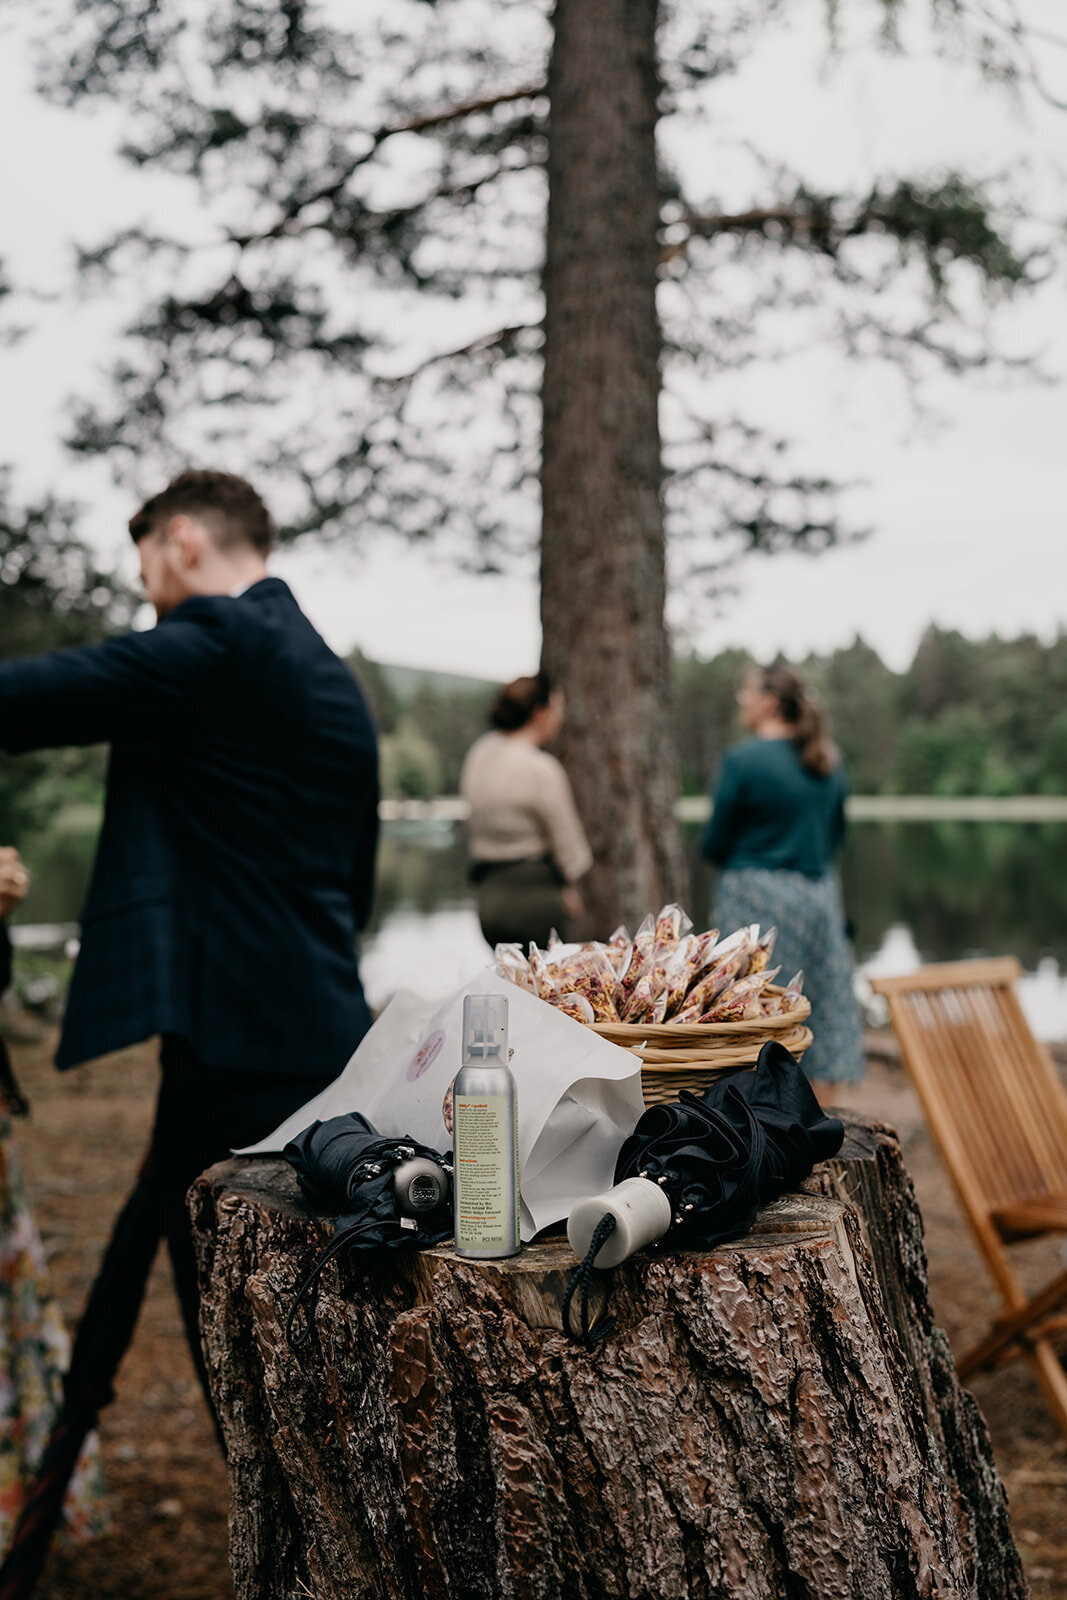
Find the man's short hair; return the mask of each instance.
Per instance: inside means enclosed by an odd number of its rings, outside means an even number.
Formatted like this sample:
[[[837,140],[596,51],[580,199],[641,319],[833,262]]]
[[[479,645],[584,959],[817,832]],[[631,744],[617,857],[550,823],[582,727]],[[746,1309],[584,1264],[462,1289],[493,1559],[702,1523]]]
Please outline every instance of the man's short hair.
[[[206,524],[216,545],[222,550],[241,544],[249,544],[265,557],[274,543],[276,526],[261,497],[247,481],[237,476],[214,470],[189,470],[174,478],[165,489],[145,502],[129,521],[129,530],[134,543],[158,530],[171,516],[183,514],[196,515]]]

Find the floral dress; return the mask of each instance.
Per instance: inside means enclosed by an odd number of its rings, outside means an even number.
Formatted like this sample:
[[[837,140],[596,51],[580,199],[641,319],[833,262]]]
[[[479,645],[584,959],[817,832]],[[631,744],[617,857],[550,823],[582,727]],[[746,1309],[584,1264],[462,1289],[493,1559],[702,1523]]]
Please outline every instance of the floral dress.
[[[62,1377],[69,1361],[70,1342],[58,1305],[52,1298],[42,1244],[28,1207],[20,1165],[10,1137],[10,1121],[0,1111],[0,1558],[7,1552],[24,1499],[38,1467],[62,1396]],[[98,1438],[94,1433],[86,1440],[65,1499],[64,1511],[65,1535],[78,1540],[95,1536],[107,1526],[103,1506],[104,1487]]]
[[[780,983],[799,969],[805,972],[805,988],[811,1004],[810,1025],[814,1038],[801,1063],[808,1077],[835,1083],[860,1081],[866,1067],[862,1016],[853,991],[854,961],[847,937],[839,884],[833,872],[813,880],[797,872],[746,868],[721,871],[712,920],[725,931],[754,922],[778,928],[773,960],[781,967]]]

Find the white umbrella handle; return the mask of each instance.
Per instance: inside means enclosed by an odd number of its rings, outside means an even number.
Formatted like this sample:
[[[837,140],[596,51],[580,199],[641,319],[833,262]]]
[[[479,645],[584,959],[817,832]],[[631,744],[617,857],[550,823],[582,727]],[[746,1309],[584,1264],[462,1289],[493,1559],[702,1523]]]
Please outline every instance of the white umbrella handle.
[[[614,1217],[616,1226],[596,1255],[593,1265],[598,1268],[614,1267],[665,1234],[672,1221],[671,1204],[663,1188],[648,1179],[636,1177],[627,1179],[602,1193],[580,1201],[572,1210],[568,1219],[567,1230],[570,1246],[580,1260],[584,1259],[598,1224],[607,1213]]]

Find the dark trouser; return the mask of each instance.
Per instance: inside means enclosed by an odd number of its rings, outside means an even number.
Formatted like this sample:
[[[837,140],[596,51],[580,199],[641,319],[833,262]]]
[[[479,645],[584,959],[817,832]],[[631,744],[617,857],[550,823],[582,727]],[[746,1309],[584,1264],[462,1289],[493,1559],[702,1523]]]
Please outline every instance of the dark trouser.
[[[186,1203],[187,1192],[198,1176],[210,1166],[229,1157],[232,1149],[257,1142],[331,1081],[333,1076],[269,1075],[203,1065],[183,1038],[164,1035],[161,1050],[162,1080],[146,1171],[158,1189],[165,1233],[188,1341],[201,1385],[214,1414],[200,1340],[198,1279],[191,1222]]]
[[[552,927],[566,937],[561,877],[551,859],[540,859],[503,863],[477,863],[472,874],[477,888],[477,905],[483,935],[490,944],[518,942],[525,948],[532,941],[545,948]]]

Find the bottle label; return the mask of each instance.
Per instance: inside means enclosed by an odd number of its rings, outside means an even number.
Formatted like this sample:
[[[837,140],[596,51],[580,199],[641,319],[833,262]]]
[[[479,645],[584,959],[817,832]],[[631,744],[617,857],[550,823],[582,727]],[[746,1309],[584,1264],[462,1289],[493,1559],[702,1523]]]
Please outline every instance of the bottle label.
[[[454,1106],[455,1130],[456,1236],[458,1246],[470,1249],[510,1248],[517,1243],[517,1193],[509,1193],[509,1187],[517,1191],[517,1166],[514,1159],[515,1135],[509,1126],[508,1097],[501,1095],[457,1097]]]

